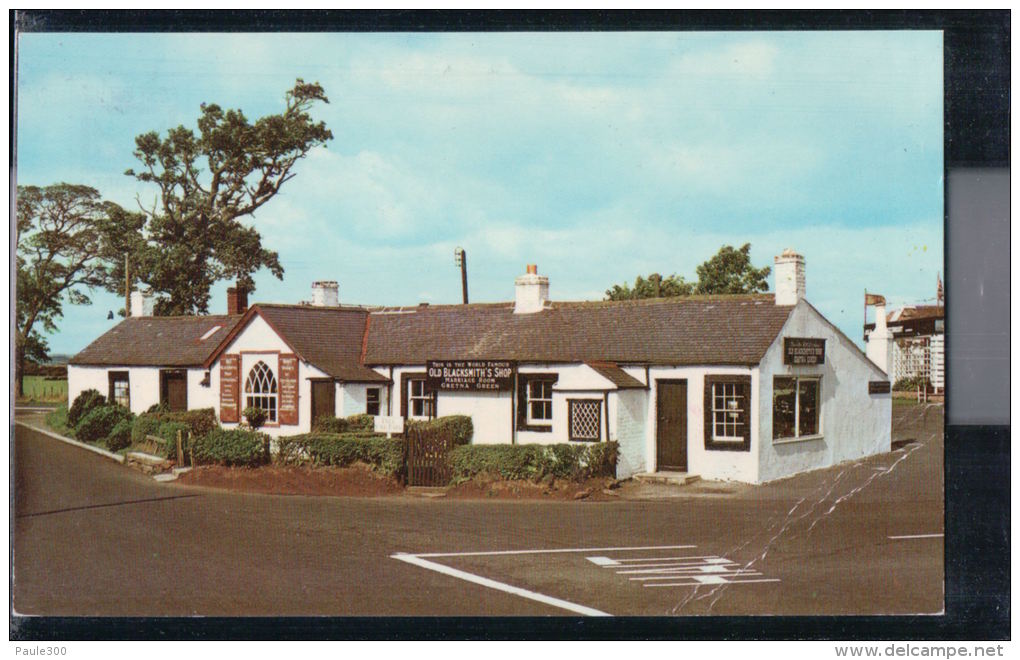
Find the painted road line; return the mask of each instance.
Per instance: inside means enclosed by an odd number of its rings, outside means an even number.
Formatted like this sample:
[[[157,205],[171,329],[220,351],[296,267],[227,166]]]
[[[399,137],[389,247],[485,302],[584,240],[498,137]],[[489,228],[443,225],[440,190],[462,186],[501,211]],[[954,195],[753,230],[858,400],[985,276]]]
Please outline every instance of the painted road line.
[[[695,574],[676,574],[653,576],[642,576],[629,578],[629,580],[636,581],[672,580],[690,577]],[[724,573],[727,575],[761,575],[760,572],[748,569],[739,569]]]
[[[391,557],[411,564],[470,582],[563,609],[586,616],[612,616],[606,612],[535,592],[456,569],[425,559],[421,556],[398,553]],[[461,553],[474,555],[491,553]],[[443,556],[461,556],[459,555],[439,555]]]
[[[412,555],[416,557],[451,557],[474,556],[495,556],[529,554],[571,553],[586,552],[626,551],[643,550],[695,549],[695,545],[672,545],[668,546],[609,547],[589,548],[553,549],[512,550],[502,551],[481,551],[446,553],[423,553]]]
[[[943,538],[945,534],[941,533],[933,533],[931,534],[907,535],[893,536],[889,536],[886,538],[893,540],[920,539],[927,538]]]

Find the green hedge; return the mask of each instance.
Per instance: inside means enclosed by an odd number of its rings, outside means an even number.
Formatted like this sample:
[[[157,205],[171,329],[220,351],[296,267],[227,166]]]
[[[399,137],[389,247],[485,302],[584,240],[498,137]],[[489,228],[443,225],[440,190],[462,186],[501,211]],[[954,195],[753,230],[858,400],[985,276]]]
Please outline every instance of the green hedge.
[[[70,407],[67,417],[67,425],[71,428],[76,428],[88,413],[107,404],[106,397],[98,391],[94,389],[88,389],[81,392],[75,399]]]
[[[538,444],[508,445],[471,445],[456,447],[450,451],[448,457],[452,470],[452,482],[457,483],[485,474],[508,480],[536,480],[548,475],[566,479],[581,480],[591,477],[614,476],[619,445],[614,442],[542,445]]]
[[[83,442],[94,443],[105,439],[121,421],[131,421],[134,417],[125,407],[114,404],[95,408],[86,414],[75,427],[75,437]]]
[[[313,433],[332,433],[332,434],[353,432],[364,433],[374,433],[374,416],[366,414],[358,414],[344,418],[340,418],[329,416],[321,416],[313,421],[312,430]]]
[[[470,416],[462,415],[450,415],[436,418],[428,421],[408,420],[405,425],[405,430],[417,428],[449,435],[457,446],[470,444],[473,436],[473,424]]]
[[[213,407],[176,412],[148,412],[139,417],[150,417],[163,422],[172,422],[184,424],[188,427],[194,437],[204,436],[218,428],[219,424]]]
[[[124,419],[116,424],[104,441],[108,449],[115,452],[130,447],[132,443],[132,437],[133,421],[129,419]]]
[[[376,471],[399,478],[403,477],[405,448],[404,440],[400,438],[388,439],[380,435],[370,436],[349,433],[345,434],[310,433],[280,438],[277,442],[278,448],[277,461],[284,464],[310,463],[320,465],[344,467],[359,461],[369,464]]]
[[[254,467],[268,462],[269,435],[242,429],[217,429],[204,436],[193,438],[192,449],[195,465],[212,464],[230,466]]]

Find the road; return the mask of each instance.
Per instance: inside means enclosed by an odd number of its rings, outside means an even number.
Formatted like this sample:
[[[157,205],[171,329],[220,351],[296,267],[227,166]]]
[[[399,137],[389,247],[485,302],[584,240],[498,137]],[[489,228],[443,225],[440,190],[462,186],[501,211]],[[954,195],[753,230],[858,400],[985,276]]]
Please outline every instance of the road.
[[[18,426],[15,433],[14,611],[19,614],[144,616],[231,615],[351,615],[502,616],[513,615],[894,614],[937,613],[943,610],[943,502],[941,408],[896,409],[898,436],[917,439],[891,453],[761,486],[728,487],[706,483],[679,498],[593,502],[463,501],[411,497],[353,498],[253,495],[160,483],[111,461]]]

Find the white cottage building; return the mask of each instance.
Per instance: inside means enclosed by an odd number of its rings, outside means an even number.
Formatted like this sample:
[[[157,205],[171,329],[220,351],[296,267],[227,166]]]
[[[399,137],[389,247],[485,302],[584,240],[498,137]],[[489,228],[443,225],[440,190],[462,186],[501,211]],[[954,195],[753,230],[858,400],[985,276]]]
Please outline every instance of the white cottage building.
[[[242,409],[253,404],[270,412],[266,430],[274,437],[306,432],[318,415],[364,413],[413,419],[459,414],[472,416],[475,443],[508,444],[618,441],[618,477],[650,472],[684,472],[707,478],[759,483],[890,450],[891,401],[887,376],[805,299],[804,258],[789,251],[776,258],[776,294],[695,297],[613,302],[559,302],[549,299],[549,281],[533,267],[515,281],[515,299],[506,303],[373,308],[340,306],[334,282],[315,283],[312,305],[255,305],[247,310],[235,294],[226,317],[128,318],[72,359],[69,369],[69,397],[90,386],[125,398],[136,413],[161,400],[173,407],[213,407],[226,427],[238,423]]]

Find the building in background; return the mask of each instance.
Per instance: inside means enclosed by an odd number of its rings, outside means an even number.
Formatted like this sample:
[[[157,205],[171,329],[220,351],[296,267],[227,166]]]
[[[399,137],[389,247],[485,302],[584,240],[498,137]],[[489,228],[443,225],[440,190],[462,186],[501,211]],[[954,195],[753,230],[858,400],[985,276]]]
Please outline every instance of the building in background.
[[[927,381],[929,387],[937,393],[945,392],[945,310],[942,283],[939,278],[935,305],[909,305],[887,312],[884,297],[866,293],[866,305],[875,305],[876,323],[865,323],[863,336],[867,346],[867,356],[884,369],[893,384],[905,380],[923,383]]]

